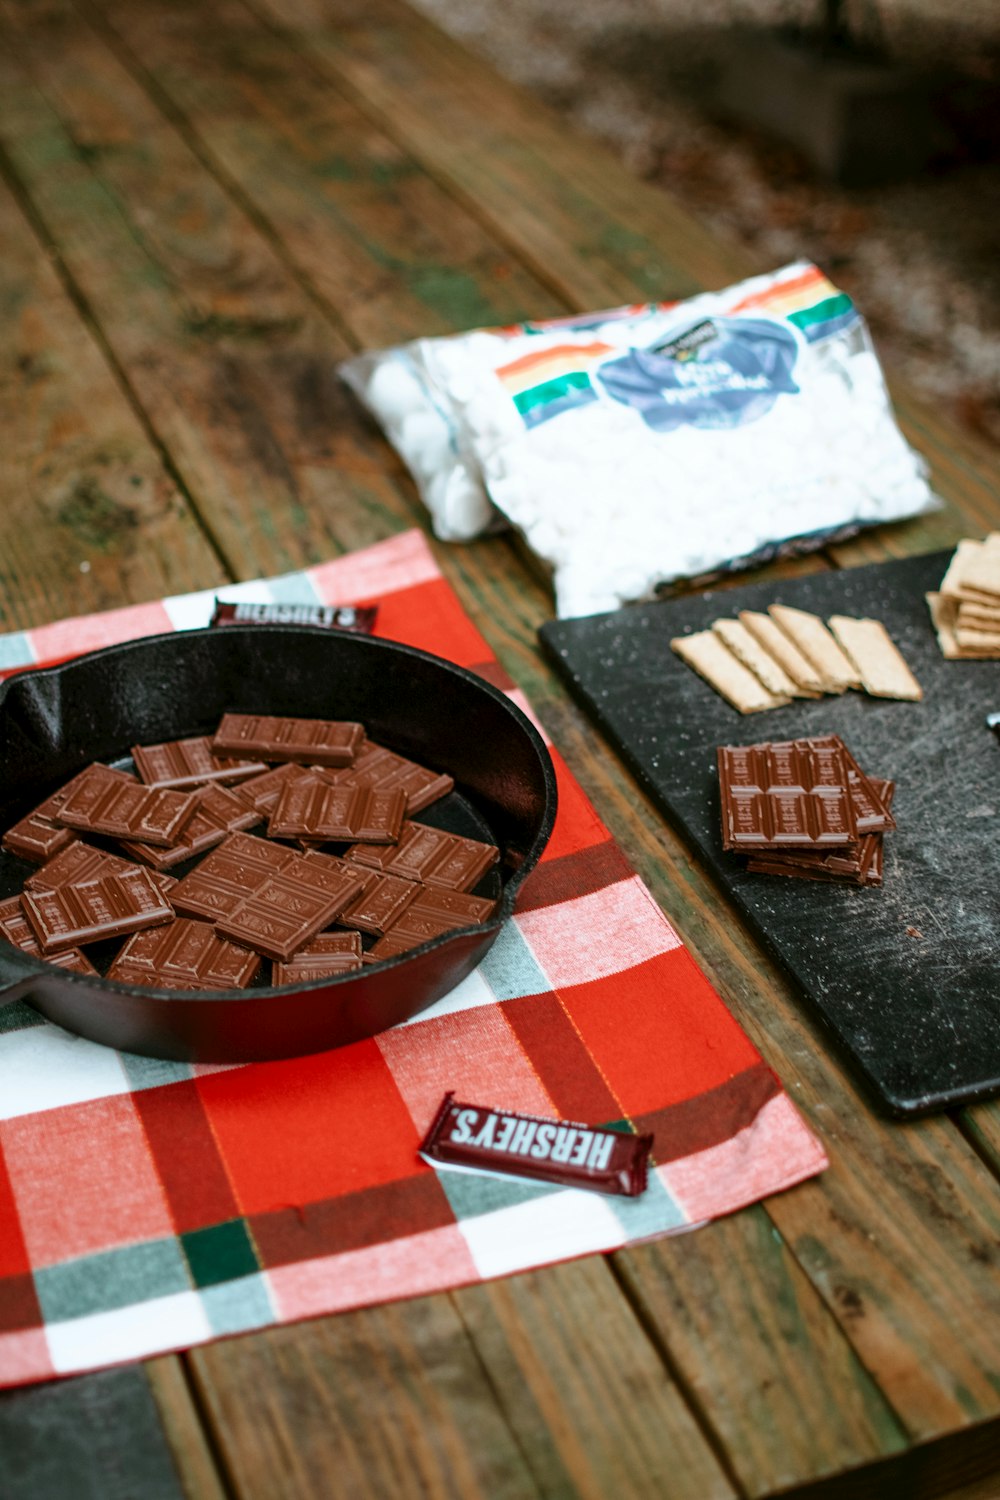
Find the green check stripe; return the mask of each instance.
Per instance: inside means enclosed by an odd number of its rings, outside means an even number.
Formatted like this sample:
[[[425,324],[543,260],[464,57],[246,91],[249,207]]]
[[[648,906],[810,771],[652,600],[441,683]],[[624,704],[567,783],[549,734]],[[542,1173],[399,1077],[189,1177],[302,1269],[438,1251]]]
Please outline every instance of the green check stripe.
[[[588,389],[591,385],[590,376],[585,372],[572,372],[531,388],[514,396],[514,403],[518,411],[522,416],[539,406],[548,404],[564,397],[575,391]]]
[[[788,314],[788,320],[801,329],[842,316],[854,310],[854,305],[850,297],[845,294],[840,293],[801,311]]]

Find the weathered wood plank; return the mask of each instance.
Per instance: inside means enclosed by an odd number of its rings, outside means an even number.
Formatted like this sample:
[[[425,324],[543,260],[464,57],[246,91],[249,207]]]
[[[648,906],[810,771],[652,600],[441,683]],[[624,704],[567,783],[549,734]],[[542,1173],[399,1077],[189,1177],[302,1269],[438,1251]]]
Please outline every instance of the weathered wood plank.
[[[206,1409],[225,1446],[234,1484],[242,1500],[308,1500],[341,1495],[373,1500],[520,1500],[540,1494],[521,1451],[497,1407],[495,1395],[448,1297],[433,1297],[269,1331],[200,1349],[188,1357]]]
[[[666,1372],[655,1345],[638,1336],[636,1323],[603,1259],[593,1258],[458,1291],[452,1297],[542,1494],[596,1500],[613,1494],[623,1500],[669,1495],[671,1500],[706,1500],[734,1494],[732,1486],[693,1419],[673,1378]]]
[[[141,1367],[129,1367],[5,1393],[0,1397],[0,1495],[9,1500],[96,1500],[193,1500],[182,1488],[144,1372]]]
[[[545,107],[496,75],[487,65],[397,0],[245,0],[294,39],[308,58],[323,66],[329,79],[471,206],[486,225],[578,311],[639,299],[684,296],[765,269],[748,252],[709,233],[662,191],[635,180],[600,143],[569,133]],[[925,551],[982,531],[996,501],[985,447],[922,406],[897,380],[889,382],[904,434],[927,457],[950,511],[939,517],[890,529],[887,553]],[[837,558],[847,565],[853,554],[847,550]]]
[[[0,54],[0,140],[82,297],[86,299],[149,425],[170,455],[200,516],[208,519],[218,548],[234,576],[245,577],[299,567],[396,531],[408,509],[375,457],[379,450],[334,371],[347,351],[340,335],[322,320],[264,238],[235,206],[97,38],[57,5],[29,17],[25,7]],[[37,82],[21,70],[31,65]]]
[[[963,1111],[960,1118],[963,1130],[988,1167],[1000,1178],[1000,1100],[975,1106]]]
[[[183,1356],[171,1355],[145,1362],[144,1371],[156,1404],[165,1437],[176,1467],[186,1500],[229,1500],[226,1483],[218,1468],[201,1415],[194,1402],[186,1373]]]
[[[225,582],[224,572],[108,366],[102,352],[65,293],[51,264],[7,187],[0,180],[0,232],[5,250],[0,262],[0,310],[6,334],[0,347],[0,501],[0,630],[7,631],[61,617]]]
[[[205,161],[253,208],[329,310],[362,346],[383,338],[390,324],[397,340],[565,312],[565,305],[536,280],[402,150],[328,83],[321,70],[304,64],[301,54],[252,17],[238,0],[223,0],[209,20],[196,0],[160,7],[99,2],[81,7],[137,78],[145,84]]]

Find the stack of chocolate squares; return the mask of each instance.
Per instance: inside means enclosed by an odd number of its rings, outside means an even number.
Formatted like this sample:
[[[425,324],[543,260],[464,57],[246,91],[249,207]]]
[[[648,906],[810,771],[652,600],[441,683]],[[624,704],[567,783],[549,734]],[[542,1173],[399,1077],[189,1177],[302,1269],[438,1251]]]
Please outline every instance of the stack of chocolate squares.
[[[867,776],[839,736],[826,736],[718,749],[723,848],[748,856],[748,871],[824,882],[868,886],[883,884],[883,834],[896,825],[890,811],[895,783]]]
[[[359,722],[226,714],[214,735],[132,748],[137,777],[106,765],[89,765],[3,834],[2,847],[39,867],[26,878],[21,892],[0,903],[0,938],[65,967],[91,974],[98,959],[109,978],[132,984],[195,989],[241,988],[259,978],[279,986],[342,973],[395,957],[436,936],[487,921],[497,905],[493,896],[472,893],[500,859],[497,846],[421,823],[414,818],[453,789],[452,778],[370,741]],[[125,939],[109,957],[106,944]]]

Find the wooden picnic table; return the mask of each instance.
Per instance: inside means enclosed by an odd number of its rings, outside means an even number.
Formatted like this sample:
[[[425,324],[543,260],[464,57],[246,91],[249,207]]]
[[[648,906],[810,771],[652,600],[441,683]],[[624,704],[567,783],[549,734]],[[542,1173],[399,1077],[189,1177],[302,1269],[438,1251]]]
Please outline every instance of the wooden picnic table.
[[[0,450],[0,626],[5,629],[295,569],[428,523],[408,474],[335,375],[336,362],[358,347],[715,288],[762,267],[711,234],[397,0],[11,0],[0,10],[0,156],[3,446]],[[1000,1103],[898,1125],[879,1117],[732,909],[572,703],[539,654],[535,630],[553,611],[552,594],[508,536],[434,548],[437,561],[508,672],[529,695],[577,777],[706,972],[824,1142],[832,1163],[821,1177],[691,1234],[457,1291],[245,1335],[139,1365],[7,1394],[0,1402],[0,1495],[258,1500],[350,1497],[660,1497],[701,1500],[797,1494],[985,1500],[1000,1490]],[[929,551],[1000,524],[1000,504],[987,479],[993,456],[895,384],[896,409],[908,439],[926,455],[946,510],[772,569],[775,576]]]

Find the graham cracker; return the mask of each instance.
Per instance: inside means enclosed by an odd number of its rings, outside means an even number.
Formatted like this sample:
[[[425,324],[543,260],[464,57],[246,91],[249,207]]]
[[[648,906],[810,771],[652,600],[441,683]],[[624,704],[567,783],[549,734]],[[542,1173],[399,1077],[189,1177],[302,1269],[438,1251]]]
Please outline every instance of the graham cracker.
[[[957,625],[971,629],[989,630],[994,629],[1000,631],[1000,603],[995,609],[987,606],[963,601],[957,604]]]
[[[776,660],[795,685],[795,697],[818,697],[824,692],[824,683],[816,669],[797,647],[780,629],[768,614],[745,610],[739,613],[739,620],[772,658]]]
[[[966,627],[960,622],[955,630],[955,636],[960,647],[964,650],[974,650],[981,654],[984,653],[1000,655],[1000,630],[991,630],[987,631]]]
[[[769,691],[753,673],[737,659],[713,630],[709,629],[686,636],[674,638],[670,643],[671,649],[708,682],[710,686],[741,713],[748,714],[780,706],[791,701],[790,697],[777,695]]]
[[[992,659],[997,653],[991,650],[982,651],[962,647],[957,639],[955,624],[947,609],[948,602],[938,593],[932,592],[925,595],[942,654],[947,660],[974,659]]]
[[[767,690],[783,699],[797,696],[797,686],[780,665],[770,655],[739,620],[722,618],[713,622],[712,629],[736,658],[756,676]]]
[[[813,664],[823,681],[826,692],[841,693],[850,687],[862,688],[861,678],[819,616],[793,607],[775,603],[768,606],[768,612],[779,627],[806,658]]]
[[[882,623],[878,620],[834,615],[829,619],[829,626],[840,645],[857,668],[866,691],[873,696],[914,701],[922,700],[922,690]]]
[[[1000,604],[1000,533],[991,533],[970,557],[968,564],[962,569],[961,587],[969,592],[978,592],[991,596]]]

